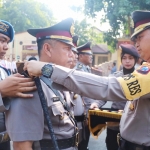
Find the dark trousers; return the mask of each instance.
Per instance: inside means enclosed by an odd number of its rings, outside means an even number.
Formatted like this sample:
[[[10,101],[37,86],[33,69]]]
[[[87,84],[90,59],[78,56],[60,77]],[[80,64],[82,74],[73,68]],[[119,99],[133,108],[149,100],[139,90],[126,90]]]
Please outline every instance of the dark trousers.
[[[89,125],[85,126],[85,135],[86,139],[84,139],[80,142],[78,146],[78,150],[89,150],[87,148],[88,146],[90,134],[90,131],[88,126]]]
[[[1,143],[0,146],[0,150],[10,150],[10,141],[6,141],[8,142]]]
[[[107,128],[106,139],[106,144],[107,150],[118,150],[119,147],[117,141],[117,134],[120,132],[118,131]]]

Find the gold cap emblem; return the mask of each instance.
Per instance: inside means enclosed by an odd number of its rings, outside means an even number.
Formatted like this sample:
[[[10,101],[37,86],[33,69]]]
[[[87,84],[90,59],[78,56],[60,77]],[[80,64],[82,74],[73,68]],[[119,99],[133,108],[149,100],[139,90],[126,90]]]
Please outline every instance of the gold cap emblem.
[[[70,28],[70,31],[71,35],[74,35],[74,24],[72,24]]]
[[[130,25],[133,29],[134,27],[134,22],[132,18],[130,20]]]

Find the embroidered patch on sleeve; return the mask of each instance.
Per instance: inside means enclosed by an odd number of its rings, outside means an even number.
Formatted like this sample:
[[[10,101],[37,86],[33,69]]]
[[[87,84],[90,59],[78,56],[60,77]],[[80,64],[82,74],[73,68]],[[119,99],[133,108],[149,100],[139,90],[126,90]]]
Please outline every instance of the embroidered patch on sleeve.
[[[117,78],[117,79],[119,82],[123,90],[125,95],[128,100],[133,100],[138,98],[149,93],[150,93],[149,82],[150,84],[150,64],[146,64],[148,63],[144,64],[136,70],[131,74],[126,75],[122,77]]]

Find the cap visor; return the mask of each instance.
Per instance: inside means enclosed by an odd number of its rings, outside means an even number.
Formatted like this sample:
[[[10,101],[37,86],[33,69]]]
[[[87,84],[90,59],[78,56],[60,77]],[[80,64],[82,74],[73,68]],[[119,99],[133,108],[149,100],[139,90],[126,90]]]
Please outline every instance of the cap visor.
[[[70,45],[73,46],[75,45],[71,42],[71,41],[59,39],[54,39],[57,40]]]

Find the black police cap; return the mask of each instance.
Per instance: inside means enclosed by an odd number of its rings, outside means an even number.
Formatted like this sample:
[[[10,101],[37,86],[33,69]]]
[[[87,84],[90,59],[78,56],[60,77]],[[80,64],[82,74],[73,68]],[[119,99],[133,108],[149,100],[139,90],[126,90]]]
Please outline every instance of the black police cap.
[[[147,29],[150,28],[150,11],[146,11],[139,10],[135,11],[132,13],[132,17],[134,25],[134,32],[131,37],[131,40],[134,40],[138,34]]]
[[[27,32],[33,36],[37,38],[37,43],[39,40],[48,39],[55,39],[68,44],[74,46],[72,42],[72,36],[74,33],[74,29],[73,24],[74,22],[72,18],[68,18],[54,25],[47,28],[32,29],[28,29]]]
[[[91,54],[92,55],[93,54],[91,50],[91,42],[87,42],[87,43],[78,47],[77,48],[78,53],[81,54]]]

